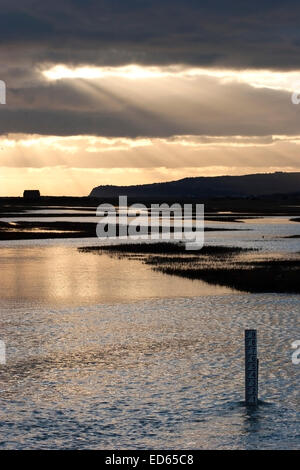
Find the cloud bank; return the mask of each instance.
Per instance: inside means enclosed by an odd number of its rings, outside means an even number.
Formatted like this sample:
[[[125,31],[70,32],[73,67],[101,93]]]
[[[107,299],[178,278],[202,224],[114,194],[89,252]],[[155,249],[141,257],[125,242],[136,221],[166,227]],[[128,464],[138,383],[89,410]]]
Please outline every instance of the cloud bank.
[[[46,2],[1,0],[0,35],[1,79],[7,84],[7,106],[0,105],[0,194],[21,192],[25,176],[39,174],[41,185],[53,194],[68,189],[69,193],[88,193],[91,187],[109,181],[118,184],[151,182],[195,174],[240,174],[245,172],[298,169],[300,107],[291,103],[291,92],[300,87],[300,42],[299,25],[300,4],[295,1],[262,1],[258,2],[175,0],[71,0]],[[66,181],[77,181],[79,170],[85,183],[66,186]],[[49,179],[53,178],[53,185],[49,187]]]

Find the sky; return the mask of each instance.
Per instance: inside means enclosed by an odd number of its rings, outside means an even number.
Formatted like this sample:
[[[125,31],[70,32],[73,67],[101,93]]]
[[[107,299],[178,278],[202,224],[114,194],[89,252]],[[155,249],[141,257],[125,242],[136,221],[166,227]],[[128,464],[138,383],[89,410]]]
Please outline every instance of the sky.
[[[0,79],[6,84],[6,104],[0,104],[0,196],[20,196],[24,189],[40,189],[43,195],[88,195],[94,186],[109,184],[138,184],[174,180],[190,176],[233,175],[279,171],[300,171],[300,106],[292,102],[292,95],[300,97],[300,2],[271,0],[265,1],[125,0],[54,0],[47,2],[28,0],[0,0]]]

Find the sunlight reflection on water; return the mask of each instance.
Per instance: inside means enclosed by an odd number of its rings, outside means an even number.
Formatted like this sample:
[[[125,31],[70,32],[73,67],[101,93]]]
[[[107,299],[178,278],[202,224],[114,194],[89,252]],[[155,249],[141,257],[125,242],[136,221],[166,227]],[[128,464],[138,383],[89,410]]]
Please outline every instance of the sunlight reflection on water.
[[[274,295],[234,295],[152,300],[125,304],[99,305],[68,308],[36,308],[35,304],[24,304],[15,300],[4,302],[1,307],[1,334],[8,346],[8,364],[1,370],[1,423],[0,432],[2,448],[251,448],[297,448],[299,444],[299,397],[297,388],[299,381],[299,369],[291,363],[291,344],[299,328],[298,315],[300,304],[300,296]],[[248,411],[240,403],[243,398],[243,330],[255,326],[259,333],[260,381],[260,397],[269,405],[262,405],[255,411]]]
[[[7,345],[7,365],[0,368],[0,448],[25,449],[89,448],[94,449],[171,449],[175,448],[226,449],[299,449],[299,368],[291,363],[291,343],[299,337],[300,295],[242,294],[224,287],[210,286],[204,282],[172,277],[154,271],[142,262],[77,252],[77,246],[95,244],[95,240],[0,242],[1,275],[0,337]],[[248,232],[209,232],[205,238],[212,244],[255,246],[271,251],[299,251],[299,240],[281,239],[277,235],[299,234],[300,224],[283,221],[278,225],[271,221],[266,228],[259,220],[245,224],[231,223],[230,228],[254,228]],[[243,336],[245,328],[258,328],[260,367],[260,396],[263,402],[256,410],[248,410],[240,403],[243,398]]]

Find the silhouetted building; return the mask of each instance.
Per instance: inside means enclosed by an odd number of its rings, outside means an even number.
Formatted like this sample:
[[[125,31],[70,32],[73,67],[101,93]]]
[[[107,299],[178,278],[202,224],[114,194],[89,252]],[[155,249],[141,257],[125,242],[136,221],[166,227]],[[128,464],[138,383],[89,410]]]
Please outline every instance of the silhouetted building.
[[[39,200],[41,196],[39,190],[25,190],[23,194],[23,198],[26,200],[35,201]]]

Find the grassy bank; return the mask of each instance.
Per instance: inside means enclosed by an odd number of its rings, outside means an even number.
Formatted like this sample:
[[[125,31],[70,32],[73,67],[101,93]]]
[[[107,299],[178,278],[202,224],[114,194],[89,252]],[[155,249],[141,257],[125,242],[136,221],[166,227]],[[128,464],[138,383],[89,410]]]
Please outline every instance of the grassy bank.
[[[298,254],[293,259],[269,259],[260,259],[255,250],[221,246],[206,246],[198,252],[186,251],[183,244],[165,243],[155,243],[151,244],[132,244],[82,248],[82,252],[108,253],[114,256],[137,259],[149,265],[154,269],[165,274],[187,278],[192,280],[199,279],[211,284],[229,287],[244,292],[260,293],[267,292],[290,293],[300,293],[300,258]]]
[[[38,221],[34,222],[25,221],[11,222],[6,222],[0,221],[0,240],[20,240],[37,239],[72,238],[84,238],[97,237],[96,226],[97,228],[97,222],[65,222],[63,221],[47,222]],[[213,228],[205,227],[204,231],[227,231],[233,229],[223,228]],[[117,223],[116,228],[116,235],[119,235],[119,226]],[[156,232],[162,233],[162,226],[157,228]],[[174,234],[174,229],[172,226],[169,231]],[[175,228],[175,230],[181,232],[181,228]],[[106,225],[102,223],[102,227],[107,229]],[[154,230],[149,228],[148,232],[149,234],[151,229],[153,234]],[[68,217],[67,213],[64,217]]]

